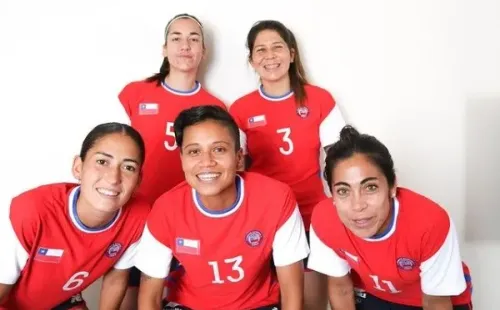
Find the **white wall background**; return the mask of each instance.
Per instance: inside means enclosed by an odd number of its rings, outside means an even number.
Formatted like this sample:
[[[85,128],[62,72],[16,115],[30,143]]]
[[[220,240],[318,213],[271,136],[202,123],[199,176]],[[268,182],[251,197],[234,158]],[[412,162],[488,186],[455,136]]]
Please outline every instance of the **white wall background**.
[[[116,98],[118,91],[129,81],[142,78],[156,71],[161,62],[162,31],[168,19],[177,13],[188,12],[200,17],[208,30],[210,60],[203,84],[228,103],[256,87],[256,78],[246,62],[245,36],[254,21],[270,18],[281,20],[295,32],[311,81],[330,90],[339,102],[349,121],[361,129],[377,136],[389,146],[395,158],[400,183],[423,193],[443,204],[455,219],[460,235],[463,255],[471,268],[475,286],[474,299],[477,310],[493,310],[497,294],[497,280],[500,275],[500,239],[466,238],[466,233],[483,224],[479,220],[468,224],[466,215],[478,210],[491,215],[499,206],[492,192],[499,186],[474,188],[483,191],[480,203],[468,191],[466,175],[473,174],[478,182],[489,183],[490,174],[499,174],[498,158],[478,175],[467,155],[487,153],[500,143],[482,138],[480,129],[465,132],[468,127],[481,128],[467,121],[481,122],[480,117],[468,118],[466,110],[481,108],[476,102],[486,100],[499,108],[487,110],[500,118],[500,3],[496,0],[374,0],[231,1],[224,5],[222,1],[109,0],[73,1],[3,0],[0,4],[0,119],[2,148],[0,159],[2,166],[0,198],[1,222],[3,226],[10,198],[19,192],[43,183],[72,180],[70,172],[71,162],[87,132],[98,123],[112,120],[127,121]],[[97,286],[86,292],[91,309],[96,309]],[[467,137],[475,141],[474,149],[467,149]],[[490,131],[500,131],[500,126],[491,122]]]

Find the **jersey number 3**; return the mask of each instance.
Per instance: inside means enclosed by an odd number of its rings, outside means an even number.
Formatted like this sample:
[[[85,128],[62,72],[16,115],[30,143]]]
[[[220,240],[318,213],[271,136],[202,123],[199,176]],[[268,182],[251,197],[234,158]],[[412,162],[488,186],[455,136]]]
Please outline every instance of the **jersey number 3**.
[[[292,130],[288,127],[286,128],[281,128],[277,130],[277,133],[282,135],[282,140],[285,144],[286,142],[286,147],[279,147],[279,151],[284,155],[289,155],[293,152],[294,148],[293,142],[290,137],[291,131]]]
[[[227,280],[231,282],[237,282],[241,281],[244,277],[244,271],[241,267],[242,260],[242,256],[238,256],[233,258],[224,259],[224,264],[231,264],[233,273],[237,276],[233,278],[233,274],[226,277]],[[211,283],[218,284],[222,284],[225,282],[221,278],[219,269],[219,265],[217,261],[209,261],[208,264],[212,267],[213,271],[214,279]]]
[[[166,135],[173,138],[174,142],[171,144],[170,145],[168,141],[164,141],[164,145],[166,149],[170,151],[174,151],[177,147],[177,145],[175,141],[175,134],[173,126],[174,124],[171,122],[167,122],[166,125]]]
[[[70,278],[63,287],[64,292],[65,291],[70,291],[75,289],[79,287],[83,284],[85,279],[89,276],[89,273],[85,271],[79,271],[81,272],[77,272],[72,276]]]

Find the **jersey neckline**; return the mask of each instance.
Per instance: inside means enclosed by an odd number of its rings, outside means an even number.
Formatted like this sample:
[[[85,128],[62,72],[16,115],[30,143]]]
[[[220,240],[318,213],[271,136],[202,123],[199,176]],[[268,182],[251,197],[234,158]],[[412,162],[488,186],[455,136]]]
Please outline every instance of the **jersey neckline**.
[[[293,91],[294,90],[291,90],[286,93],[282,95],[277,96],[273,96],[265,93],[264,88],[263,90],[263,85],[261,84],[258,89],[259,94],[265,99],[271,101],[275,101],[275,102],[279,101],[283,101],[289,98],[294,94]]]
[[[392,205],[391,206],[393,212],[391,212],[391,220],[389,226],[383,232],[369,238],[362,238],[365,240],[371,242],[377,242],[382,241],[387,239],[393,235],[396,229],[397,223],[397,219],[399,212],[399,201],[396,196],[395,198],[394,196]]]
[[[181,96],[190,96],[195,94],[199,92],[201,88],[201,84],[199,81],[195,81],[195,85],[192,89],[185,91],[175,89],[167,84],[167,83],[163,81],[161,84],[164,89],[173,94]]]
[[[80,192],[81,186],[77,186],[71,191],[68,202],[69,215],[72,222],[75,226],[77,228],[81,231],[87,233],[99,233],[104,232],[110,229],[119,219],[122,212],[122,208],[121,207],[111,221],[104,225],[100,227],[95,228],[87,227],[79,218],[77,212],[77,202]]]
[[[227,208],[218,211],[210,210],[203,205],[198,194],[194,188],[192,188],[192,195],[194,203],[197,209],[204,215],[208,217],[216,218],[220,218],[228,216],[236,212],[241,206],[244,199],[244,181],[242,177],[237,174],[235,182],[236,186],[237,194],[236,201],[232,205]]]

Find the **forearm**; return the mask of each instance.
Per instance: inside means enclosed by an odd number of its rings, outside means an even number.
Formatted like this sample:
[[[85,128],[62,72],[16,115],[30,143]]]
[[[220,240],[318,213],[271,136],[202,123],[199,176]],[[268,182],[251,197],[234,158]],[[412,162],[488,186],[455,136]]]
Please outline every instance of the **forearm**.
[[[355,306],[354,287],[351,279],[349,273],[345,276],[341,277],[328,277],[328,291],[329,299],[332,310],[355,310]]]
[[[277,267],[277,271],[278,281],[280,285],[281,299],[281,310],[302,310],[304,306],[304,273],[301,261],[290,265],[286,266]]]
[[[139,289],[138,304],[139,310],[160,310],[162,307],[162,300],[164,285],[164,279],[153,278],[146,275],[142,274],[141,281]]]
[[[100,296],[99,309],[104,310],[119,309],[125,295],[128,285],[128,271],[120,270],[113,270],[104,276]]]
[[[432,296],[424,295],[423,300],[423,309],[426,310],[452,310],[453,308],[452,301],[451,303],[451,298],[446,296]]]

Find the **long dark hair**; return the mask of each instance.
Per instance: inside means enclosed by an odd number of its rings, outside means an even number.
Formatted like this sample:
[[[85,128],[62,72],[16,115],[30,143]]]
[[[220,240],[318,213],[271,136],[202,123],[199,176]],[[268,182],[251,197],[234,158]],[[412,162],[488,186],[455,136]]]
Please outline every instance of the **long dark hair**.
[[[290,65],[288,72],[290,80],[291,87],[294,93],[298,107],[301,107],[305,105],[306,98],[305,85],[308,83],[305,71],[302,64],[297,42],[294,34],[285,25],[278,21],[274,20],[264,20],[256,23],[250,30],[247,36],[247,47],[249,51],[249,59],[251,62],[255,41],[257,36],[261,31],[268,30],[276,31],[285,42],[290,50],[293,51],[294,56],[293,61]]]
[[[159,72],[151,76],[146,79],[147,82],[156,82],[158,86],[163,82],[170,72],[170,64],[167,57],[164,57],[163,61],[159,70]],[[175,21],[179,19],[190,19],[194,20],[199,24],[202,34],[202,41],[203,47],[205,47],[204,40],[202,23],[194,16],[186,13],[182,13],[175,16],[168,22],[165,28],[164,35],[165,47],[167,43],[167,38],[170,25]]]

